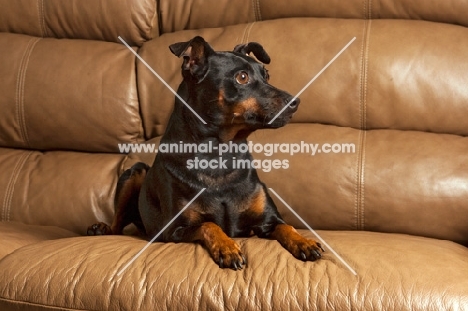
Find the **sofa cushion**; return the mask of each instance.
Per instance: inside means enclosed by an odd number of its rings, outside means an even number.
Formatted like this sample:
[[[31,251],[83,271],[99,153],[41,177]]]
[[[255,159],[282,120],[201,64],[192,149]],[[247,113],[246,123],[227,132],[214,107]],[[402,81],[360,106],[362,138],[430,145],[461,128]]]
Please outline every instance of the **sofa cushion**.
[[[19,222],[8,222],[2,221],[0,224],[0,234],[1,238],[0,259],[7,255],[20,248],[27,245],[44,241],[49,241],[51,240],[78,236],[78,234],[72,232],[58,227],[50,226],[27,225]]]
[[[146,241],[130,237],[119,236],[70,238],[38,243],[24,247],[0,260],[0,309],[30,310],[32,306],[39,310],[132,310],[314,310],[421,310],[428,311],[468,309],[468,249],[451,242],[404,235],[362,232],[334,232],[322,231],[318,233],[358,272],[356,277],[348,270],[328,251],[322,260],[304,263],[295,259],[276,242],[254,238],[237,240],[248,259],[248,266],[240,271],[219,269],[203,248],[194,244],[153,243],[119,276],[120,270],[146,245]],[[310,232],[301,231],[305,235],[312,237]]]
[[[272,188],[313,228],[329,230],[361,230],[404,233],[451,240],[468,245],[468,165],[466,159],[468,152],[468,138],[462,136],[412,131],[384,130],[364,131],[352,128],[318,124],[303,124],[293,123],[279,129],[257,131],[250,136],[254,158],[259,161],[257,171],[262,181]],[[284,220],[298,228],[306,228],[276,197],[272,195]],[[148,154],[132,154],[127,166],[141,158],[151,164]],[[272,167],[272,161],[287,161],[287,166]],[[267,148],[272,148],[276,144],[278,149],[269,154]],[[279,148],[282,144],[290,150]],[[315,151],[309,145],[314,145]]]
[[[0,180],[0,221],[15,221],[30,224],[53,226],[59,227],[84,235],[88,226],[97,221],[110,221],[114,211],[113,203],[115,187],[125,156],[113,154],[91,154],[75,152],[64,152],[58,151],[44,152],[0,148],[0,170],[2,174]]]
[[[21,35],[0,33],[0,75],[3,79],[0,88],[0,111],[0,146],[42,150],[77,150],[91,152],[118,152],[118,143],[142,141],[143,137],[136,82],[135,58],[125,46],[106,42],[75,40],[42,39]]]
[[[274,1],[266,0],[245,0],[229,1],[205,0],[201,6],[196,0],[186,0],[182,6],[177,1],[169,0],[160,0],[162,32],[166,33],[189,29],[211,28],[267,20],[295,17],[319,17],[359,19],[415,19],[464,25],[468,25],[464,12],[468,11],[468,7],[465,2],[454,0],[428,2],[423,0],[412,1],[398,0],[391,1],[385,0],[350,0],[346,1],[332,0],[326,2],[319,0],[278,0]]]
[[[370,21],[351,19],[290,18],[217,28],[183,31],[164,35],[143,45],[139,52],[142,57],[175,90],[182,80],[180,71],[181,61],[169,51],[168,46],[172,43],[189,40],[197,35],[203,36],[216,50],[232,50],[236,44],[254,41],[260,42],[271,57],[271,64],[266,66],[269,71],[271,84],[295,95],[353,38],[357,38],[301,95],[301,104],[291,122],[330,124],[361,129],[384,129],[409,130],[461,135],[468,136],[468,104],[468,93],[465,87],[468,83],[468,64],[465,60],[468,53],[468,29],[460,26],[413,20],[374,20]],[[138,90],[140,96],[146,139],[162,135],[174,103],[174,95],[138,60],[137,65]]]
[[[159,32],[158,26],[157,2],[152,0],[97,0],[93,1],[73,0],[68,1],[54,0],[20,0],[16,1],[0,0],[0,6],[2,10],[2,17],[0,21],[0,32],[8,32],[25,34],[38,37],[45,37],[100,40],[104,41],[119,42],[118,36],[122,36],[132,44],[140,45],[145,41],[157,36]]]
[[[232,51],[237,44],[255,41],[261,43],[271,58],[271,63],[265,67],[269,70],[271,84],[294,95],[302,89],[353,37],[358,36],[356,40],[340,58],[305,92],[301,96],[301,105],[291,122],[315,122],[360,128],[360,116],[359,97],[360,75],[359,69],[362,40],[360,36],[366,23],[360,20],[305,19],[286,19],[239,25],[222,28],[206,28],[198,30],[182,31],[164,35],[143,45],[139,51],[142,58],[176,91],[182,79],[181,70],[182,60],[173,55],[167,47],[176,42],[187,41],[198,35],[203,37],[217,51]],[[147,139],[163,134],[174,103],[174,95],[145,66],[142,62],[138,60],[137,65],[138,92],[140,97],[143,122]],[[162,57],[165,61],[159,61]]]

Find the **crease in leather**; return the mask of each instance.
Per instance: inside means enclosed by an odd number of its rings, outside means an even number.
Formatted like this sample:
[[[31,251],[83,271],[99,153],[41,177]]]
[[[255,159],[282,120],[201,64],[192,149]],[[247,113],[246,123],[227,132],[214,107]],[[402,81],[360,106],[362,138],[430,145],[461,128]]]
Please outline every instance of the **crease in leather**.
[[[38,303],[27,301],[11,299],[3,297],[0,297],[0,302],[4,302],[8,305],[5,306],[10,306],[15,309],[22,310],[24,306],[28,310],[31,308],[36,308],[32,310],[36,310],[39,311],[42,310],[53,310],[74,311],[83,311],[83,309],[70,308],[66,307],[51,305],[48,303]]]
[[[22,154],[18,159],[15,165],[9,180],[5,191],[5,195],[3,203],[2,216],[2,221],[10,221],[11,204],[15,188],[15,184],[22,169],[27,160],[34,151],[30,151]]]

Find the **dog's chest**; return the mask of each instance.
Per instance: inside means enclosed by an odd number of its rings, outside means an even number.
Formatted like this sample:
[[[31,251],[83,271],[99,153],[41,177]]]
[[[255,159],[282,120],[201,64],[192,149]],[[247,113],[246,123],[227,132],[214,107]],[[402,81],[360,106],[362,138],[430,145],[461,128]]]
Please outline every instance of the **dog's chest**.
[[[257,184],[252,192],[242,193],[242,189],[233,189],[232,192],[226,191],[218,193],[214,196],[211,196],[210,202],[205,202],[202,214],[202,221],[210,221],[215,223],[220,226],[227,235],[232,237],[241,236],[249,236],[253,227],[262,223],[266,200],[265,194],[261,185]]]

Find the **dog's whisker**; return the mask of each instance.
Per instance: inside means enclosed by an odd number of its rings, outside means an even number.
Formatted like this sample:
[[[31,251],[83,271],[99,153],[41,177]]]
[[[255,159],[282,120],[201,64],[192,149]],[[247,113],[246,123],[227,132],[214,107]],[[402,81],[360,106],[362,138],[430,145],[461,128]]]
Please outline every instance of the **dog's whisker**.
[[[214,99],[210,100],[206,102],[207,104],[215,102],[219,102],[219,100],[217,99]]]

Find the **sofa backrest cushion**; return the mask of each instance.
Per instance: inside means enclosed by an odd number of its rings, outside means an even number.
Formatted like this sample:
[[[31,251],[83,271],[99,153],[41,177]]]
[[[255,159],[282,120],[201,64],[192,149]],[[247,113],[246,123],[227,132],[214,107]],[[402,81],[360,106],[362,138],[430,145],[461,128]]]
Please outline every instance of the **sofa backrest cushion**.
[[[238,24],[285,18],[310,17],[348,19],[403,19],[422,20],[468,26],[468,21],[465,14],[468,9],[468,5],[465,1],[451,0],[439,0],[435,1],[417,0],[349,0],[345,1],[339,0],[331,0],[327,1],[317,0],[240,0],[232,1],[204,0],[202,5],[196,0],[186,0],[182,6],[179,1],[167,0],[160,0],[160,21],[162,34],[183,30],[221,27]]]
[[[81,0],[19,0],[15,1],[5,0],[0,0],[0,7],[2,11],[0,21],[0,32],[8,32],[24,34],[39,37],[86,39],[119,42],[118,36],[125,38],[130,44],[139,46],[144,42],[158,36],[159,32],[159,27],[157,9],[157,1],[151,0],[95,0],[91,1]]]
[[[468,87],[468,64],[465,60],[468,53],[468,29],[460,26],[423,21],[401,20],[379,20],[292,18],[217,28],[183,31],[164,35],[143,45],[139,52],[155,71],[160,75],[176,90],[182,79],[180,69],[181,60],[170,53],[168,46],[173,43],[188,40],[197,35],[201,35],[217,50],[232,50],[236,44],[256,41],[262,44],[273,60],[267,67],[270,73],[271,83],[295,95],[355,36],[355,41],[301,95],[302,103],[292,122],[329,124],[366,130],[381,129],[408,130],[461,135],[468,135]],[[162,135],[175,97],[141,62],[137,62],[138,84],[147,139]],[[167,61],[161,62],[161,56]]]
[[[1,34],[0,39],[0,75],[2,79],[0,86],[0,111],[0,147],[9,147],[39,150],[75,150],[91,152],[118,152],[118,143],[141,141],[143,136],[136,83],[135,59],[125,46],[101,41],[40,38],[14,34]]]

